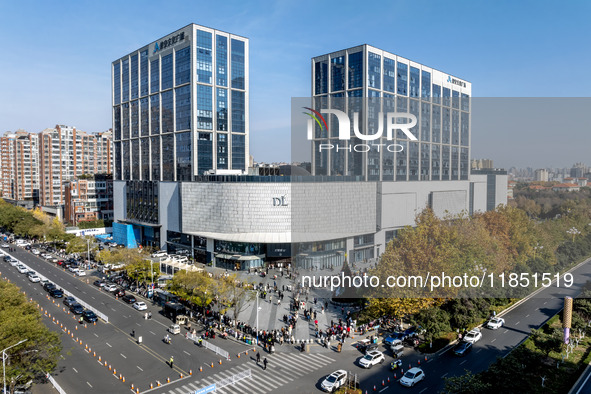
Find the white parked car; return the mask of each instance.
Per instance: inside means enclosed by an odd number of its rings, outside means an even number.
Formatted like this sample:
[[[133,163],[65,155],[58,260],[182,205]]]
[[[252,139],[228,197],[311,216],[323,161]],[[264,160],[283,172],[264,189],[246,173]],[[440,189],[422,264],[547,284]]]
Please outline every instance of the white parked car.
[[[85,270],[79,269],[77,270],[79,271],[75,272],[75,275],[80,276],[85,276],[87,275]]]
[[[19,265],[19,261],[15,259],[11,259],[13,260],[10,260],[10,265],[14,267]]]
[[[32,249],[31,252],[32,253],[36,255],[39,255],[40,253],[41,252],[37,249]]]
[[[52,258],[52,255],[48,253],[43,253],[45,254],[41,254],[41,258],[42,257],[46,259],[48,259]]]
[[[327,392],[331,392],[335,391],[346,383],[347,373],[345,370],[338,370],[327,376],[321,384],[321,389]]]
[[[188,258],[187,256],[175,255],[171,255],[170,257],[173,261],[181,263],[185,263],[185,264],[189,262]]]
[[[30,273],[28,276],[29,280],[34,283],[36,283],[40,282],[41,279],[40,278],[36,273]]]
[[[11,246],[7,243],[4,243],[0,246],[3,248],[8,248]]]
[[[117,286],[114,284],[107,284],[102,288],[106,291],[113,292],[116,290],[117,290]]]
[[[474,343],[482,339],[482,334],[479,329],[473,329],[468,332],[463,339],[464,341]]]
[[[382,352],[375,350],[368,352],[366,355],[359,359],[359,363],[361,367],[366,368],[370,368],[375,365],[384,362],[385,358]]]
[[[158,257],[166,257],[167,255],[167,253],[163,251],[159,251],[152,253],[152,255],[151,256],[155,258]]]
[[[23,274],[28,272],[28,268],[23,265],[19,265],[18,264],[17,269],[19,272],[19,273]]]
[[[499,317],[494,317],[490,319],[487,324],[486,327],[492,329],[497,329],[503,326],[505,323],[504,319]]]
[[[141,301],[138,301],[132,304],[133,308],[137,309],[139,311],[146,310],[147,308],[147,306],[145,302]]]
[[[78,267],[74,267],[70,266],[68,269],[70,272],[75,273],[80,269]]]
[[[403,376],[400,380],[400,384],[407,387],[411,387],[415,385],[417,383],[425,379],[425,375],[422,369],[417,367],[416,367],[409,369]]]

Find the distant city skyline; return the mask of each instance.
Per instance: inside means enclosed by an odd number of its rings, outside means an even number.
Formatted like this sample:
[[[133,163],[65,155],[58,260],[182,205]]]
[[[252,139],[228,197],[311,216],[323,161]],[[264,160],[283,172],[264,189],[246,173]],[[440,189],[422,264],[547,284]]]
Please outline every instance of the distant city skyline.
[[[10,2],[3,5],[0,28],[5,40],[0,71],[5,78],[0,96],[0,132],[22,130],[37,133],[56,124],[65,124],[89,132],[100,132],[111,128],[110,63],[113,59],[173,30],[192,22],[231,31],[249,38],[251,43],[250,69],[251,153],[257,162],[290,161],[290,98],[310,96],[310,58],[331,51],[366,43],[451,73],[472,83],[474,97],[587,97],[591,88],[591,81],[585,77],[591,64],[591,52],[586,50],[586,20],[591,10],[591,4],[580,2],[566,3],[557,8],[550,2],[496,2],[492,5],[467,1],[448,3],[424,2],[376,2],[370,7],[360,7],[358,2],[227,2],[210,7],[197,4],[163,7],[154,1],[138,4],[107,1],[99,3],[81,2],[67,8],[39,2],[33,9],[21,3]],[[566,167],[577,161],[584,161],[591,128],[586,118],[565,128],[558,124],[543,131],[525,122],[517,129],[487,122],[479,126],[475,107],[471,158],[491,158],[497,167]],[[319,25],[317,15],[331,15]],[[588,98],[579,103],[588,107]]]

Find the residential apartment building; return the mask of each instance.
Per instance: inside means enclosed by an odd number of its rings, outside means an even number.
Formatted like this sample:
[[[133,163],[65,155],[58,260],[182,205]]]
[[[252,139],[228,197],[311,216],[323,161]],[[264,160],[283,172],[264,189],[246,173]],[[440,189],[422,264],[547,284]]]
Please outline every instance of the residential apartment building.
[[[18,205],[28,207],[33,207],[38,201],[39,180],[38,153],[38,135],[28,133],[22,130],[18,130],[13,133],[6,133],[0,140],[1,157],[2,161],[0,165],[1,169],[2,181],[0,182],[2,189],[2,197]]]
[[[112,174],[99,174],[92,176],[84,176],[65,183],[65,195],[64,220],[74,226],[78,225],[81,221],[106,220],[112,220],[113,216],[113,183]]]
[[[545,169],[537,169],[535,172],[535,181],[549,182],[549,174],[547,170]]]
[[[46,206],[55,206],[65,204],[65,183],[74,180],[81,175],[87,174],[108,173],[112,172],[112,144],[110,131],[96,134],[91,134],[78,130],[74,127],[57,124],[55,128],[48,128],[39,133],[39,164],[40,204]]]
[[[3,198],[9,198],[13,193],[13,184],[12,179],[14,179],[14,143],[15,137],[14,133],[6,132],[0,139],[0,173],[2,177],[0,181],[0,186]]]

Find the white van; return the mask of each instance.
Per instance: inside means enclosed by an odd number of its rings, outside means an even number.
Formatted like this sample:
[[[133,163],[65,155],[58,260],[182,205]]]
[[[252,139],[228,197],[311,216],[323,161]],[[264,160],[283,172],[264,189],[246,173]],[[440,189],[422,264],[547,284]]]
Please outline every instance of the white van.
[[[18,239],[15,243],[17,246],[21,247],[30,246],[31,244],[31,243],[27,241],[22,239]]]

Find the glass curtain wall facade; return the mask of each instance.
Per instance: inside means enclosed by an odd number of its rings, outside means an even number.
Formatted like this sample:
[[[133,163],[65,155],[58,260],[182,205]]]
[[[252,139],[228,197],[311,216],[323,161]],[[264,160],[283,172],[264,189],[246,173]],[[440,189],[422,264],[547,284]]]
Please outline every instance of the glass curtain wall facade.
[[[324,108],[338,109],[348,113],[353,127],[354,113],[358,113],[359,129],[364,134],[375,134],[382,124],[383,130],[382,138],[374,141],[363,141],[355,137],[352,131],[350,140],[338,140],[338,124],[335,116],[325,115],[329,130],[324,130],[315,124],[312,161],[313,175],[361,175],[368,181],[401,181],[468,180],[470,149],[470,109],[471,83],[368,45],[364,45],[312,58],[312,88],[313,104],[317,112]],[[417,117],[417,125],[409,130],[418,139],[414,142],[398,129],[391,141],[387,141],[385,127],[388,120],[379,116],[388,112],[411,113]],[[374,147],[355,150],[357,144],[375,144],[394,145],[391,151]],[[342,149],[319,150],[319,144],[331,144]],[[397,123],[408,123],[407,119],[397,119]]]
[[[249,133],[248,116],[248,39],[213,29],[191,24],[119,59],[112,63],[112,88],[115,180],[170,181],[190,181],[208,171],[221,169],[246,170],[249,155],[248,146]]]

